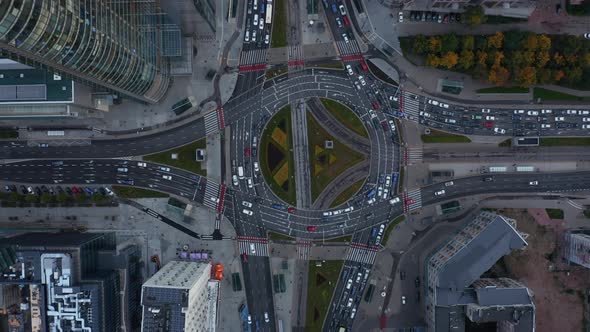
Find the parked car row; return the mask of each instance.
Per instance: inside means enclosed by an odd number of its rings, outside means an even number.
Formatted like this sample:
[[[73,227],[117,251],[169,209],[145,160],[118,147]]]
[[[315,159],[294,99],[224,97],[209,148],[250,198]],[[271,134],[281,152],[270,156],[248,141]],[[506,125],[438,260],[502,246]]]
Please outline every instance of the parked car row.
[[[66,187],[56,186],[57,187],[35,186],[36,187],[30,186],[21,185],[18,189],[16,185],[6,185],[4,188],[6,192],[19,192],[24,195],[30,194],[33,195],[41,195],[47,193],[54,195],[62,193],[66,193],[67,195],[82,194],[93,195],[98,193],[110,196],[114,195],[113,191],[107,187],[78,187],[74,186],[70,187]]]
[[[418,22],[419,21],[424,22],[428,21],[432,22],[445,23],[455,23],[453,22],[461,23],[461,15],[458,13],[441,13],[433,12],[415,11],[411,11],[410,14],[410,20]]]

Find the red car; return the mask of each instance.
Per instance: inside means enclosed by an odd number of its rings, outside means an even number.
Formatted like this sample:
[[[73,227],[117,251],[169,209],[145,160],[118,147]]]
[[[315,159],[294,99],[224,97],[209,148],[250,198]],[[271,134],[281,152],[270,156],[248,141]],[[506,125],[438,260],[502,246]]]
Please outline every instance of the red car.
[[[317,229],[317,226],[308,226],[307,229],[308,231],[313,232],[317,231],[318,227]]]
[[[488,128],[492,128],[493,126],[493,122],[484,122],[483,125],[483,127]]]
[[[407,199],[406,201],[405,199],[405,204],[408,205],[412,204],[416,201],[413,199]]]
[[[251,149],[249,148],[245,148],[244,152],[245,154],[245,158],[250,158],[251,153]]]
[[[372,102],[372,105],[375,110],[378,110],[379,108],[379,104],[376,102]]]
[[[350,25],[350,22],[347,16],[345,15],[343,16],[342,17],[345,25],[348,26]]]
[[[75,194],[78,193],[78,190],[74,185],[71,190],[73,191],[71,192]]]
[[[364,71],[367,71],[368,69],[366,64],[363,58],[362,60],[361,58],[360,63]]]
[[[294,207],[290,207],[287,209],[288,213],[295,213],[296,209]]]

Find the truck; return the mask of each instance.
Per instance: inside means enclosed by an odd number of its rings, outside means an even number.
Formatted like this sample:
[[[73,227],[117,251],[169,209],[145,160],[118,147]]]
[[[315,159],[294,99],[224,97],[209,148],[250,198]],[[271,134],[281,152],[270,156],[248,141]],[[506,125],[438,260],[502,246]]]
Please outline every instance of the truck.
[[[372,189],[368,192],[366,197],[370,199],[370,198],[374,197],[376,193],[376,189],[374,188]]]

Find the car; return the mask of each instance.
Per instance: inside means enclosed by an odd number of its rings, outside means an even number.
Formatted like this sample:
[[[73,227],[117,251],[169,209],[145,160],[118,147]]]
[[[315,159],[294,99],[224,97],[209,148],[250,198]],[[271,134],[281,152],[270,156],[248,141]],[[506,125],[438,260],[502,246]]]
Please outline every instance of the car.
[[[352,285],[353,281],[352,279],[348,279],[346,286],[346,289],[350,289]]]
[[[403,23],[403,19],[404,17],[403,12],[399,11],[401,12],[398,12],[398,21],[399,23]]]
[[[323,216],[325,217],[332,216],[332,212],[330,211],[325,211],[324,213],[323,211]]]
[[[388,202],[392,205],[394,205],[400,202],[400,198],[398,197],[394,197],[396,198],[393,198]]]
[[[345,43],[349,43],[349,39],[347,34],[345,33],[343,33],[342,36],[345,42]]]
[[[362,278],[362,273],[358,272],[357,274],[356,283],[360,283]]]
[[[253,212],[252,211],[247,209],[243,209],[242,213],[247,214],[245,215],[252,216],[253,214]]]
[[[350,318],[353,319],[354,319],[354,318],[356,314],[356,310],[357,312],[356,308],[352,308]]]
[[[257,172],[261,169],[259,169],[259,164],[258,162],[254,162],[254,171]]]
[[[380,186],[378,187],[377,196],[382,197],[383,193],[383,187]]]
[[[373,101],[372,104],[372,106],[374,110],[378,110],[379,109],[379,105],[378,103]]]
[[[415,287],[418,288],[420,287],[420,279],[421,278],[417,277],[415,279]]]
[[[249,148],[245,148],[244,150],[244,154],[245,158],[250,158],[251,156],[251,149]]]
[[[433,106],[438,106],[439,104],[439,102],[435,100],[431,99],[429,99],[428,102],[428,104],[435,105]]]
[[[344,209],[344,212],[347,213],[354,211],[354,206],[349,206],[349,207]]]
[[[264,29],[264,20],[265,19],[261,18],[259,24],[259,29],[262,30]]]
[[[583,110],[579,111],[579,114],[582,115],[589,115],[590,113],[590,111],[588,110]]]
[[[266,323],[269,323],[270,321],[269,316],[267,312],[264,312],[264,319]]]
[[[242,201],[242,205],[246,207],[250,208],[254,205],[250,202],[246,201]]]
[[[28,192],[27,187],[26,187],[23,185],[22,185],[19,187],[21,194],[26,195]]]
[[[383,235],[383,233],[385,229],[385,224],[381,224],[379,228],[379,235]]]
[[[339,5],[340,14],[344,16],[345,15],[347,14],[345,9],[344,5]]]
[[[253,26],[256,26],[254,27],[258,26],[259,21],[259,17],[258,14],[255,14],[253,20]]]
[[[569,108],[566,112],[566,114],[571,115],[575,115],[577,114],[577,110],[569,110]]]
[[[338,17],[336,17],[335,20],[337,24],[338,27],[340,28],[344,27],[343,26],[342,20]]]
[[[494,132],[498,134],[505,134],[506,132],[506,130],[501,128],[496,127],[495,129],[494,127]]]
[[[547,129],[551,128],[551,124],[541,124],[541,129]]]
[[[255,42],[256,40],[256,30],[253,30],[252,33],[252,41]]]
[[[406,297],[405,296],[401,296],[401,300],[403,306],[404,305],[406,304]]]
[[[452,181],[447,181],[449,182],[445,182],[444,184],[446,187],[453,186],[454,184],[454,182]]]
[[[270,35],[267,33],[265,36],[265,41],[264,41],[266,45],[268,45],[270,40]]]
[[[349,298],[348,300],[347,307],[350,308],[352,306],[353,302],[353,298]]]
[[[491,110],[488,108],[489,109],[482,108],[481,111],[483,113],[490,113]]]
[[[484,122],[483,125],[484,128],[492,128],[493,126],[493,122]]]
[[[46,148],[49,147],[48,143],[39,143],[38,147],[42,148]]]
[[[555,117],[555,119],[554,119],[556,122],[561,121],[565,121],[564,117]]]
[[[128,168],[117,168],[117,172],[128,172]]]
[[[489,116],[485,116],[485,120],[491,121],[495,120],[495,116],[493,116],[487,115]]]
[[[582,122],[590,122],[590,118],[586,117],[584,117],[583,119],[582,117]]]
[[[551,114],[552,112],[552,110],[550,109],[542,109],[541,112],[541,114]]]
[[[408,205],[415,203],[415,200],[411,198],[409,198],[405,200],[405,204]]]
[[[85,187],[84,189],[84,193],[85,191],[88,195],[92,195],[94,194],[94,190],[93,192],[92,188],[88,187]]]
[[[250,40],[250,34],[249,30],[246,30],[245,33],[244,42],[249,42]]]
[[[439,14],[437,16],[437,21],[439,24],[443,22],[443,15]]]
[[[73,194],[78,194],[76,193],[80,192],[77,187],[73,186],[71,189],[71,190]]]
[[[440,107],[447,108],[448,109],[449,108],[449,104],[444,103],[440,103]]]
[[[358,77],[359,80],[362,86],[365,86],[366,84],[366,82],[363,76],[362,75]]]
[[[582,129],[590,129],[590,124],[583,124],[582,127]]]
[[[137,165],[139,167],[147,167],[147,164],[144,162],[138,162]]]
[[[538,185],[538,181],[536,180],[534,181],[529,181],[529,185],[534,186]]]
[[[396,128],[395,124],[393,120],[389,120],[388,122],[390,126],[391,131],[395,131],[396,129]]]
[[[440,196],[445,194],[445,190],[444,189],[440,189],[442,190],[437,191],[433,194],[435,194],[435,196]]]
[[[372,198],[368,200],[367,199],[367,204],[371,205],[375,203],[376,202],[376,198],[374,197]]]
[[[318,228],[317,226],[308,226],[307,229],[307,231],[311,232],[315,232],[319,229]]]
[[[297,210],[293,207],[288,207],[287,210],[288,213],[295,213],[296,211]]]
[[[531,116],[535,116],[539,114],[539,112],[535,110],[529,110],[528,112],[527,110],[527,115]]]
[[[336,3],[332,3],[331,5],[331,9],[334,14],[336,14],[338,10]]]
[[[247,318],[248,325],[251,325],[252,324],[252,320],[251,315],[248,315]]]
[[[347,16],[342,16],[342,20],[343,20],[345,26],[349,26],[350,25],[350,21]]]
[[[347,64],[349,65],[346,65],[346,69],[348,73],[350,76],[354,75],[354,72],[351,65]]]
[[[355,81],[354,84],[357,89],[357,90],[361,90],[361,86],[359,82],[357,81]]]
[[[391,176],[389,175],[388,174],[385,178],[385,187],[390,187],[391,183]]]
[[[232,183],[234,186],[238,186],[239,184],[238,178],[237,175],[233,175],[232,178]]]
[[[114,193],[110,188],[106,187],[105,186],[104,190],[106,194],[106,195],[111,196],[115,195],[114,194]],[[67,189],[69,189],[68,187]]]
[[[456,124],[456,120],[455,119],[445,118],[445,123],[447,123]]]
[[[167,172],[170,172],[170,168],[169,167],[165,167],[161,166],[160,165],[159,170]]]
[[[253,183],[252,178],[247,178],[247,184],[248,188],[253,188]]]
[[[521,110],[523,109],[519,110],[514,110],[514,114],[524,114],[525,112],[525,110]]]
[[[172,177],[169,175],[163,175],[162,178],[168,180],[172,180]]]
[[[363,70],[363,71],[367,71],[368,69],[368,68],[363,58],[362,60],[361,58],[360,62],[361,66]]]

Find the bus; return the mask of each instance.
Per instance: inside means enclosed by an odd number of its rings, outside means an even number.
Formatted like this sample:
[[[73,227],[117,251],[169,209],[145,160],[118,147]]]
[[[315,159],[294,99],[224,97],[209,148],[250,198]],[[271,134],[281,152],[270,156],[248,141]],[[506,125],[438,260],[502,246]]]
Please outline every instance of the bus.
[[[266,12],[265,23],[267,24],[271,24],[272,20],[272,4],[270,3],[269,2],[266,6]]]

